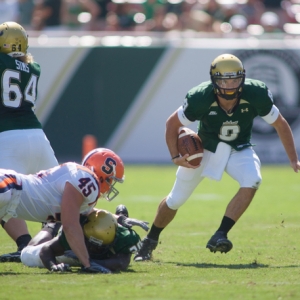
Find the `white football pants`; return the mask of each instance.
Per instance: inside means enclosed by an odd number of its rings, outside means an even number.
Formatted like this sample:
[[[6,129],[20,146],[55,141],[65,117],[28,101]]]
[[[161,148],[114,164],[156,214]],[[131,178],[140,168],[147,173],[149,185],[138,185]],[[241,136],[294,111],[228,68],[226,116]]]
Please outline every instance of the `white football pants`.
[[[262,179],[260,170],[261,164],[259,159],[252,147],[239,151],[232,150],[227,163],[225,170],[231,177],[239,183],[240,187],[258,189]],[[174,185],[166,200],[168,207],[175,210],[185,203],[198,185],[204,178],[202,175],[203,170],[207,161],[205,157],[209,151],[205,150],[202,162],[200,168],[194,169],[180,167],[177,169],[176,178]]]
[[[24,130],[13,130],[2,132],[0,134],[0,168],[14,170],[22,174],[32,174],[58,165],[58,163],[53,150],[43,130],[41,129],[26,129]]]

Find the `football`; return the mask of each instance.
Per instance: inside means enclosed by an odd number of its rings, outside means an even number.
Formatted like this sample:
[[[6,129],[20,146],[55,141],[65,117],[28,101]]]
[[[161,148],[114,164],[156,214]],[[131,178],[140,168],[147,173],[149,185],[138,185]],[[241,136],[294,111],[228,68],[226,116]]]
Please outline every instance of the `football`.
[[[203,148],[201,140],[197,133],[190,129],[186,127],[182,127],[179,131],[178,140],[178,150],[181,156],[183,156],[188,153],[190,155],[187,159],[187,160],[191,165],[196,166],[200,164],[202,160],[203,154]]]

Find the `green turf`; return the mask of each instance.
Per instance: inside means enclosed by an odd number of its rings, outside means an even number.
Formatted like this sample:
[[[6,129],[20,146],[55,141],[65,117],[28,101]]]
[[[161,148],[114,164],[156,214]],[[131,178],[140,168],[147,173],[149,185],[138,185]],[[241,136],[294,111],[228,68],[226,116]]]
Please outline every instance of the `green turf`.
[[[228,201],[238,189],[237,183],[225,175],[220,183],[205,179],[184,206],[179,211],[175,219],[162,234],[159,246],[154,252],[154,262],[132,262],[127,272],[110,275],[80,275],[75,272],[71,274],[52,274],[42,269],[31,269],[16,263],[0,263],[0,299],[85,299],[241,299],[300,299],[300,245],[298,240],[300,224],[299,174],[295,174],[289,166],[269,167],[262,168],[263,182],[252,203],[246,212],[230,232],[229,236],[235,247],[227,254],[211,253],[204,246],[219,225]],[[159,202],[169,191],[172,187],[176,169],[174,166],[151,167],[139,166],[127,166],[125,170],[126,178],[123,185],[118,185],[121,194],[110,203],[103,200],[98,203],[97,207],[113,211],[118,204],[124,204],[128,207],[130,216],[152,222]],[[3,231],[0,236],[1,253],[15,251],[14,244]],[[41,228],[39,223],[28,223],[31,233],[34,234]],[[144,238],[144,232],[138,228],[138,233]]]

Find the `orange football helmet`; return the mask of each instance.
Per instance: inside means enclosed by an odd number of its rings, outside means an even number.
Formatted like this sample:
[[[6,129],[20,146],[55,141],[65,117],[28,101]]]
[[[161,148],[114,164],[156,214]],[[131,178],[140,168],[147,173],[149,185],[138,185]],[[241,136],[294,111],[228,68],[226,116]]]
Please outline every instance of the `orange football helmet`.
[[[124,174],[124,165],[120,157],[116,153],[111,150],[104,148],[96,148],[88,153],[83,159],[82,165],[87,167],[91,169],[95,173],[99,179],[100,183],[100,196],[104,198],[109,201],[115,198],[120,192],[113,186],[118,182],[123,183],[125,177]]]

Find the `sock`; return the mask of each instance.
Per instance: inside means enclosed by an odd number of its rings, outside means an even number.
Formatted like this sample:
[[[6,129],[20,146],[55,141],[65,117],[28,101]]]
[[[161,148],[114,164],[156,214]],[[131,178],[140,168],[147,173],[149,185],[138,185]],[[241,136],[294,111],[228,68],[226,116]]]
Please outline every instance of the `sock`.
[[[217,231],[221,231],[226,233],[227,234],[234,225],[235,223],[235,221],[228,217],[224,216],[221,222],[221,224]]]
[[[27,246],[29,242],[32,238],[30,234],[26,234],[19,236],[16,240],[17,248],[18,246],[18,251],[20,251]]]
[[[164,228],[159,228],[154,225],[153,223],[152,226],[148,235],[146,236],[150,239],[154,239],[152,240],[158,241],[160,233],[161,233]]]

